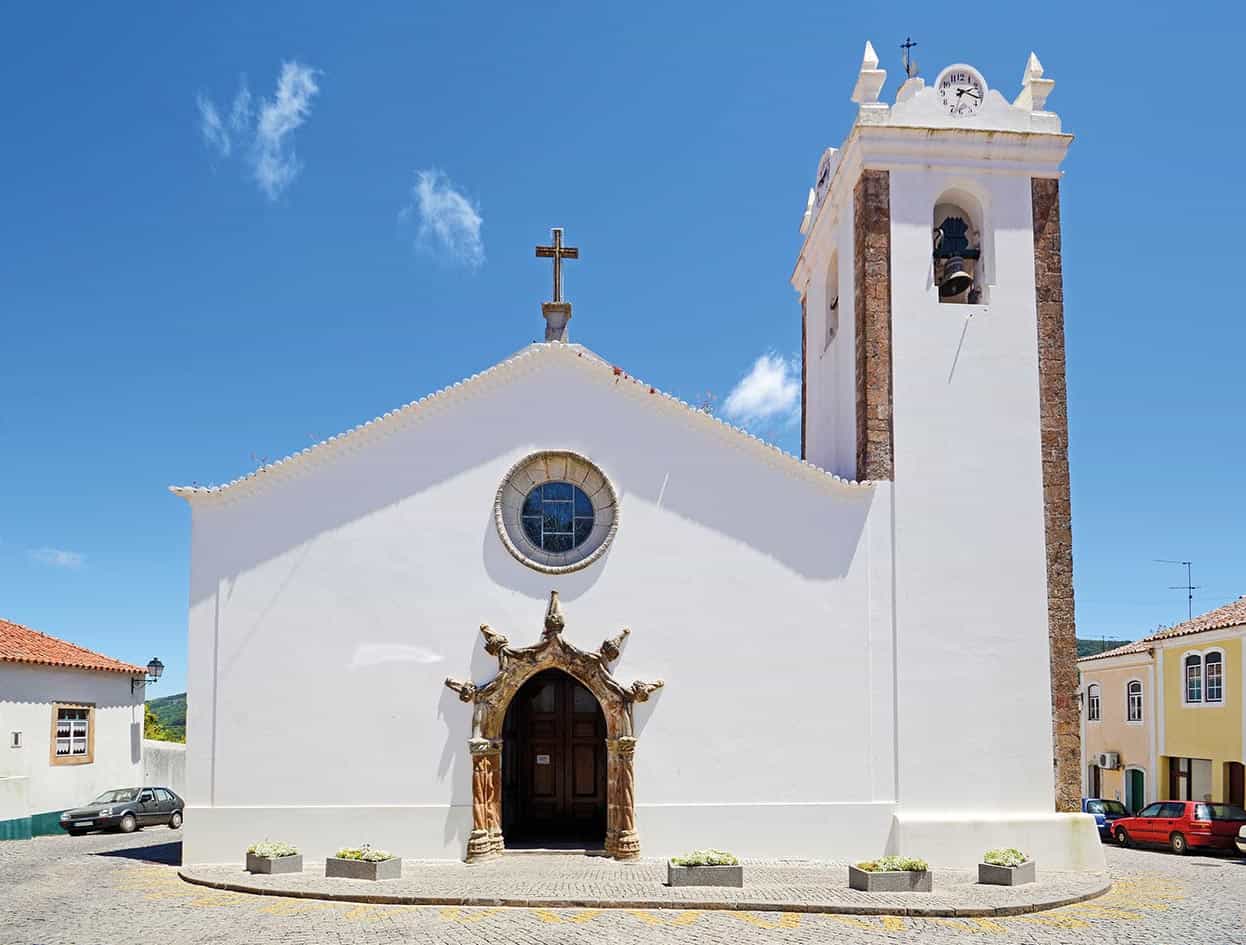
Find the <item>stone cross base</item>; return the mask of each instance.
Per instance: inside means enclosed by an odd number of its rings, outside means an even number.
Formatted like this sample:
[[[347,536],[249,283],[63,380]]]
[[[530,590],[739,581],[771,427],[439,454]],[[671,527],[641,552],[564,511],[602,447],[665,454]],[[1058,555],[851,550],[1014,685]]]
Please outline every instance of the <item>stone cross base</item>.
[[[572,307],[570,302],[542,302],[542,312],[546,321],[545,342],[566,342],[569,340],[567,324],[572,314]]]

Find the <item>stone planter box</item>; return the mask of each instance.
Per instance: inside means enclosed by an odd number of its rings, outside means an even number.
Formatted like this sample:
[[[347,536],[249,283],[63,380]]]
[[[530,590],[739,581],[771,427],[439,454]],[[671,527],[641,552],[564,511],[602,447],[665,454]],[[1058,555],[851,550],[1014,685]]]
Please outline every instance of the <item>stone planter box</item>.
[[[732,887],[743,888],[743,865],[678,866],[668,861],[668,876],[667,885],[671,887],[706,886]]]
[[[1017,867],[1006,867],[983,863],[978,864],[978,883],[983,884],[1007,886],[1014,886],[1032,883],[1036,882],[1036,864],[1034,860],[1029,860]]]
[[[325,876],[331,878],[343,878],[369,880],[374,881],[401,878],[401,857],[393,857],[387,860],[373,862],[360,860],[352,860],[329,857],[325,859]]]
[[[262,857],[252,853],[246,853],[246,869],[249,873],[258,874],[286,874],[303,872],[303,859],[301,854],[278,857]]]
[[[849,888],[860,891],[893,893],[898,892],[930,892],[932,888],[932,874],[929,870],[923,871],[903,871],[869,872],[860,869],[855,866],[849,866]]]

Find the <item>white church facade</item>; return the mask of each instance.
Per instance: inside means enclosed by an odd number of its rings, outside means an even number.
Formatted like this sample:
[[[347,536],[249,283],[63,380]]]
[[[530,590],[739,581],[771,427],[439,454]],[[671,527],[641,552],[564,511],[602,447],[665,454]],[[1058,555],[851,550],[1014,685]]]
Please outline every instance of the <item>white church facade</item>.
[[[884,77],[869,46],[854,95],[860,114],[842,148],[823,155],[801,229],[806,237],[792,278],[804,312],[802,452],[798,459],[660,392],[567,338],[570,307],[558,290],[546,305],[547,339],[474,376],[222,487],[174,487],[192,509],[185,863],[231,862],[262,837],[292,841],[313,859],[363,841],[412,857],[483,859],[522,846],[597,846],[621,860],[716,845],[744,856],[859,858],[900,851],[943,865],[970,865],[990,846],[1022,846],[1051,867],[1100,868],[1104,862],[1093,822],[1076,811],[1079,772],[1068,507],[1058,180],[1069,137],[1043,105],[1051,86],[1033,56],[1011,105],[969,66],[952,66],[931,87],[909,78],[893,105],[878,101]],[[554,387],[560,391],[559,425],[533,425]],[[573,256],[558,235],[539,255]]]

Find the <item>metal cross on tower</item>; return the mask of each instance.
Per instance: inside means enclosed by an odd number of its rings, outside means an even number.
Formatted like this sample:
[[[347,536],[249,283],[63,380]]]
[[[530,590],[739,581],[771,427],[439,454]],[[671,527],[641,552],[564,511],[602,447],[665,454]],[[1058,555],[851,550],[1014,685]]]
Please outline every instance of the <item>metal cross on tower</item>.
[[[537,257],[553,258],[553,302],[562,302],[562,259],[578,259],[578,247],[563,247],[563,229],[555,226],[552,230],[552,245],[548,246],[539,245],[535,247]]]
[[[910,37],[906,37],[906,41],[900,47],[903,51],[903,60],[906,77],[911,79],[916,73],[916,64],[912,59],[909,51],[919,45],[915,42]]]

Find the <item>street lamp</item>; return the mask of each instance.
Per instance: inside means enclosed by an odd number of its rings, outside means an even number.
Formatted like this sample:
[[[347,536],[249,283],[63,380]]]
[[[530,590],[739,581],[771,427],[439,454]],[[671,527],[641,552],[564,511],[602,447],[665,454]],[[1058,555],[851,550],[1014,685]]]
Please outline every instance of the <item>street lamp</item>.
[[[154,683],[158,682],[164,671],[164,665],[158,657],[153,657],[146,666],[147,675],[143,678],[131,678],[131,693],[133,694],[139,684]]]

